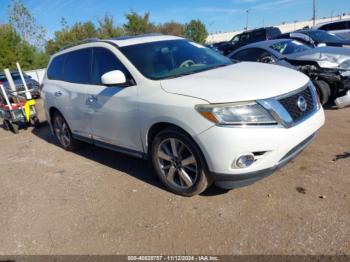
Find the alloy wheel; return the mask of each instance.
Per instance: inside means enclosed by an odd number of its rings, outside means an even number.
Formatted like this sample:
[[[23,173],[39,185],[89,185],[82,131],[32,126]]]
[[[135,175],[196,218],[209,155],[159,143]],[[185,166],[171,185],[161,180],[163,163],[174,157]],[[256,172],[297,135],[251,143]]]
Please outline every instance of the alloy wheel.
[[[71,142],[71,138],[69,129],[66,123],[62,117],[60,116],[56,116],[55,119],[55,133],[60,143],[65,147],[66,147],[70,146]]]
[[[175,138],[167,138],[160,143],[157,150],[157,157],[159,166],[163,176],[165,177],[168,182],[172,184],[172,185],[181,189],[187,189],[192,187],[196,182],[198,178],[198,174],[199,170],[197,161],[192,151],[181,141]]]

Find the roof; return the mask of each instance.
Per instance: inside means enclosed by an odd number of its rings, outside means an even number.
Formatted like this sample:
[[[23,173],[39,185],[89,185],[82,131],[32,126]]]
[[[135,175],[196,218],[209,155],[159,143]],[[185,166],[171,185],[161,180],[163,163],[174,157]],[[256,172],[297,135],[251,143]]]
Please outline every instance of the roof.
[[[175,36],[164,35],[158,34],[147,34],[145,35],[131,36],[127,36],[104,40],[110,42],[111,42],[115,44],[119,47],[121,47],[139,44],[155,42],[161,41],[174,40],[178,40],[183,39],[183,38]]]
[[[267,48],[274,44],[281,42],[288,41],[294,41],[290,39],[276,39],[274,40],[267,40],[254,43],[241,47],[243,48],[241,49],[245,48],[250,47],[248,48],[254,47]]]
[[[183,39],[183,38],[175,36],[165,35],[160,34],[156,33],[157,34],[149,34],[130,36],[124,36],[115,38],[107,39],[92,38],[84,39],[80,41],[70,44],[61,48],[60,52],[56,53],[55,55],[56,55],[62,51],[63,51],[85,44],[89,44],[99,42],[108,42],[113,44],[117,46],[117,47],[121,47],[133,45],[153,42],[171,40],[176,40]]]
[[[242,34],[249,33],[262,30],[270,29],[274,29],[277,28],[278,30],[278,27],[272,26],[267,26],[269,27],[264,27],[252,29],[246,30],[239,34]]]

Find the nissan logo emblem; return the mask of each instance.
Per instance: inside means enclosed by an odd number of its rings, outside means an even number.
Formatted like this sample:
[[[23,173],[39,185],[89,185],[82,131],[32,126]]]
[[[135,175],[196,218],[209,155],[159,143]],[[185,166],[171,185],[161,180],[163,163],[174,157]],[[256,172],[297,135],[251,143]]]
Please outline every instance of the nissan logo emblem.
[[[299,96],[298,100],[297,101],[297,105],[299,109],[303,112],[307,110],[307,105],[308,107],[306,99],[303,96]]]

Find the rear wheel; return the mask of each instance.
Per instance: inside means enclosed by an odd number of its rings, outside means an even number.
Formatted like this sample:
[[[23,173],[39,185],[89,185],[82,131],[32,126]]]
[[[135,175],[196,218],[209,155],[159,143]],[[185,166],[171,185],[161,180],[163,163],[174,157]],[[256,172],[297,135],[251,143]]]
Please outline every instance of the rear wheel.
[[[10,125],[8,120],[3,120],[3,128],[6,130],[10,130]]]
[[[315,80],[315,84],[317,92],[319,96],[321,104],[324,105],[328,103],[331,95],[331,90],[330,86],[326,81],[322,80]]]
[[[165,186],[171,191],[177,194],[185,196],[193,196],[201,193],[208,188],[210,184],[210,180],[204,159],[202,156],[198,147],[192,139],[186,134],[175,128],[168,128],[156,135],[155,139],[153,141],[151,150],[152,162],[155,170],[158,176]]]
[[[19,124],[17,123],[11,123],[9,120],[8,124],[9,122],[9,130],[11,131],[15,134],[19,134]]]
[[[55,112],[52,119],[54,133],[61,146],[66,150],[68,151],[72,151],[76,150],[79,146],[80,142],[74,139],[67,123],[61,114],[57,112]]]

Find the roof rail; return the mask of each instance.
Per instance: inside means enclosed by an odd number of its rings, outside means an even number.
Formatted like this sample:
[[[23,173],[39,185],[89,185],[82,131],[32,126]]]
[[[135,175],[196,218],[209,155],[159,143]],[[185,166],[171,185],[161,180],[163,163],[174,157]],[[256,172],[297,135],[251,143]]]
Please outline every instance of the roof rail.
[[[69,48],[82,44],[94,42],[97,42],[101,40],[98,38],[86,38],[88,39],[84,39],[74,43],[72,43],[62,47],[60,50],[61,51],[62,51]]]
[[[108,39],[106,40],[126,40],[130,39],[146,37],[157,36],[161,36],[164,34],[158,33],[147,33],[147,34],[131,35],[122,36]]]

